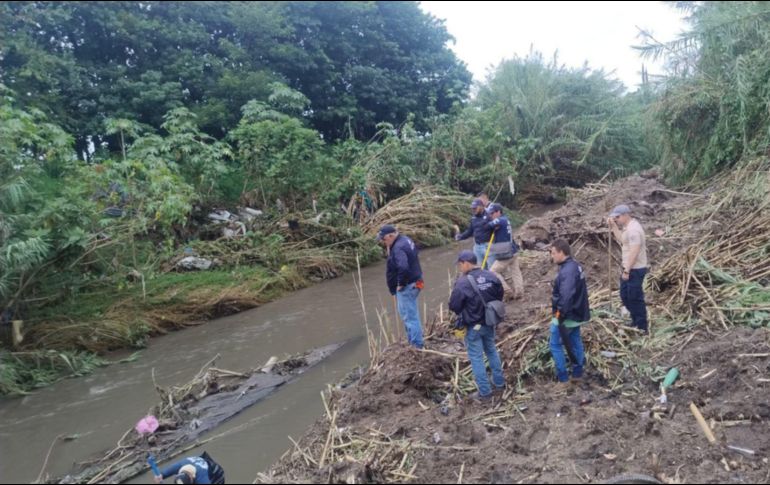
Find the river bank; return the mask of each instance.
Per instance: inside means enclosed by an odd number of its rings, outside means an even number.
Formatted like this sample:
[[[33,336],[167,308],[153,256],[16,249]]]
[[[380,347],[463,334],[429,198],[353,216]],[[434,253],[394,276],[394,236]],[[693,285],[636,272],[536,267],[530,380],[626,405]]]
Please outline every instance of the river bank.
[[[508,386],[504,397],[486,408],[465,399],[475,388],[462,345],[451,338],[449,314],[437,315],[427,351],[419,352],[398,344],[383,349],[355,387],[330,392],[324,416],[272,467],[257,476],[257,483],[341,482],[350,483],[512,483],[623,482],[619,476],[638,473],[661,483],[706,482],[766,482],[769,455],[770,339],[766,309],[770,273],[766,254],[770,240],[762,208],[767,206],[767,172],[754,166],[714,181],[697,194],[669,190],[653,177],[632,177],[613,184],[594,184],[573,193],[569,204],[555,212],[530,221],[517,232],[528,250],[521,256],[527,297],[508,306],[508,319],[500,328],[498,342]],[[593,319],[584,332],[590,371],[582,382],[556,393],[547,339],[553,265],[540,247],[559,236],[570,240],[589,277]],[[605,214],[616,204],[629,203],[647,230],[649,255],[653,264],[648,293],[652,332],[646,338],[626,328],[617,295],[617,246],[608,253]],[[669,369],[677,367],[681,377],[669,391],[667,406],[658,405],[659,384]],[[690,409],[701,411],[716,441],[711,445]]]

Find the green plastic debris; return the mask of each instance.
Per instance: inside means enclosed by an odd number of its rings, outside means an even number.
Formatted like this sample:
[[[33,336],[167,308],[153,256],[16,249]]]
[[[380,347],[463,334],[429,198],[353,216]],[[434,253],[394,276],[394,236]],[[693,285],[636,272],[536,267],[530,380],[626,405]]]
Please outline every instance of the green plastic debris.
[[[671,368],[668,372],[663,382],[662,386],[663,390],[669,387],[676,381],[679,376],[679,372],[677,368]]]

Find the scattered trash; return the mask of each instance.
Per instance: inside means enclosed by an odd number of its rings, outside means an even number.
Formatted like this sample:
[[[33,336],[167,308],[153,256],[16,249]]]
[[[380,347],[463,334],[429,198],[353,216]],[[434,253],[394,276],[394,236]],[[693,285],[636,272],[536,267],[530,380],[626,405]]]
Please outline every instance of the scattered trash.
[[[441,441],[441,437],[438,431],[433,434],[433,440],[434,444],[438,445]]]
[[[211,268],[213,264],[212,260],[190,256],[184,258],[178,262],[176,266],[181,269],[188,270],[207,270]]]
[[[664,389],[669,387],[677,380],[679,376],[679,372],[678,368],[674,367],[669,370],[664,380],[662,385]]]
[[[265,366],[260,369],[260,372],[265,373],[270,373],[275,366],[278,362],[278,358],[275,356],[271,356]]]
[[[232,215],[229,211],[224,210],[220,210],[211,213],[208,215],[209,219],[220,222],[230,222]]]
[[[664,405],[667,403],[667,398],[666,389],[670,387],[676,380],[679,376],[679,372],[677,368],[671,368],[668,372],[661,386],[661,395],[659,399],[659,402]]]
[[[159,427],[159,423],[156,417],[152,415],[149,415],[141,419],[136,425],[135,429],[139,435],[151,434],[155,432]]]
[[[237,237],[241,237],[246,235],[247,231],[246,227],[244,223],[239,221],[231,222],[227,227],[223,228],[222,233],[224,238],[231,239]]]
[[[262,216],[264,214],[263,211],[250,208],[247,207],[240,209],[238,216],[243,220],[247,222],[251,222],[255,219]]]
[[[659,237],[661,237],[665,235],[665,231],[661,229],[656,229],[655,231],[655,235]]]
[[[727,448],[733,451],[744,454],[749,456],[753,456],[755,455],[755,451],[750,449],[743,448],[731,445],[728,445]]]
[[[600,354],[601,355],[606,358],[613,358],[617,357],[617,353],[616,352],[608,351],[601,351]]]

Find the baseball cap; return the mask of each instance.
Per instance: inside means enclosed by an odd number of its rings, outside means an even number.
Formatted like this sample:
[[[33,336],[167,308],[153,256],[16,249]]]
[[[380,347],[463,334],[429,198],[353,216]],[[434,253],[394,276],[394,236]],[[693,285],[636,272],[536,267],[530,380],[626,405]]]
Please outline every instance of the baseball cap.
[[[459,253],[458,257],[457,262],[469,262],[475,264],[478,262],[476,255],[471,251],[469,250],[464,250]]]
[[[501,204],[497,203],[491,203],[487,209],[488,213],[497,212],[503,212],[503,207]]]
[[[612,211],[610,215],[610,217],[617,217],[624,214],[628,214],[631,213],[631,209],[626,205],[620,205],[615,207]]]
[[[378,240],[382,240],[386,235],[391,234],[397,232],[396,228],[394,226],[390,225],[383,225],[379,231],[377,238]]]

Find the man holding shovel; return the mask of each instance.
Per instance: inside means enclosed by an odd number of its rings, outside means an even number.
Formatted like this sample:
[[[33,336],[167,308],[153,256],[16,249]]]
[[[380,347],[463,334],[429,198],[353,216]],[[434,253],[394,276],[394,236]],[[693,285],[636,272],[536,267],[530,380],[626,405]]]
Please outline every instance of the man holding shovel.
[[[503,285],[506,295],[513,299],[517,299],[523,297],[523,280],[518,259],[519,248],[513,238],[512,224],[503,213],[503,208],[500,204],[492,203],[487,210],[491,220],[487,225],[495,234],[494,243],[490,245],[488,264],[490,270],[497,275]],[[507,280],[511,280],[513,288],[508,284]]]
[[[582,378],[585,359],[583,345],[580,333],[580,326],[591,319],[585,274],[582,268],[571,256],[571,247],[566,240],[560,239],[553,242],[550,251],[553,263],[559,265],[559,271],[553,285],[552,304],[553,317],[551,321],[550,336],[550,347],[556,370],[557,378],[560,383],[568,383],[569,375],[564,351],[565,347],[572,366],[572,379]]]

